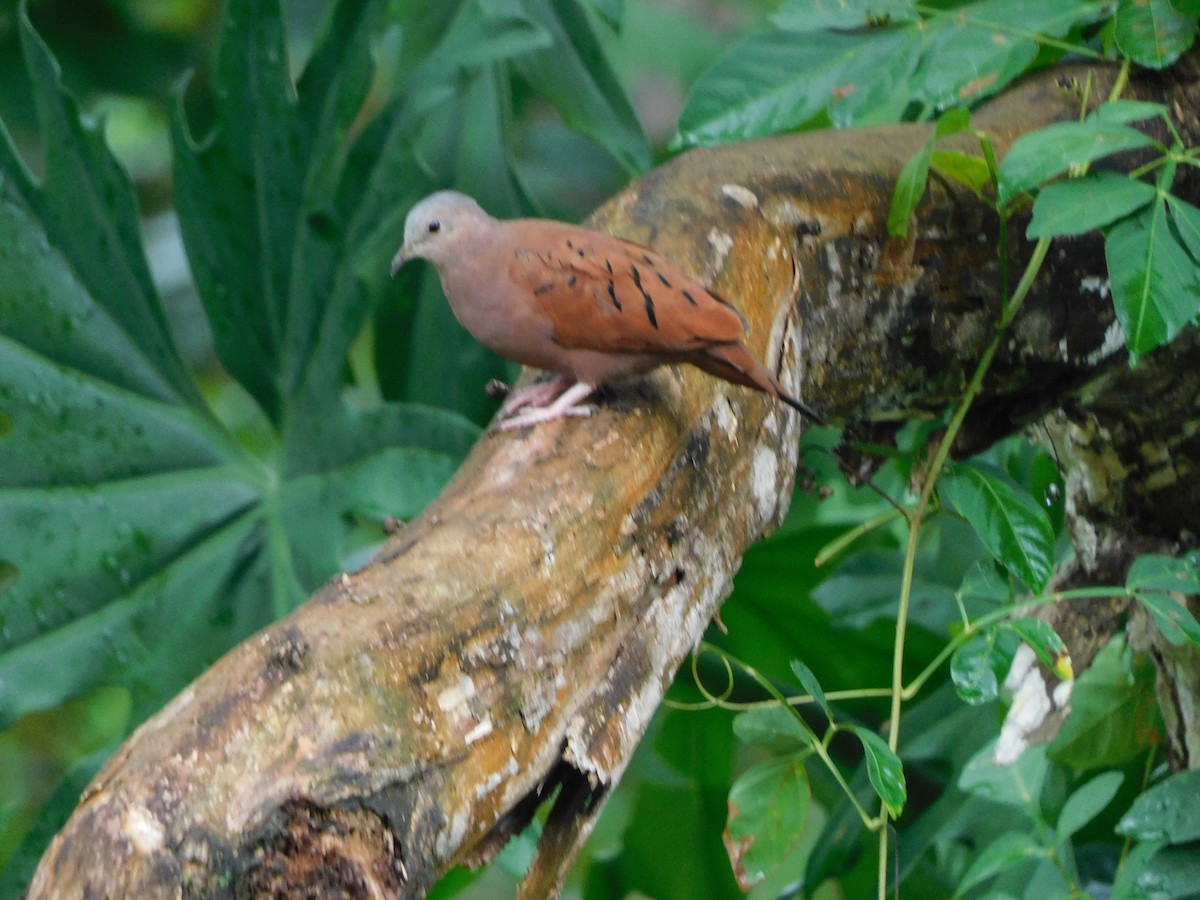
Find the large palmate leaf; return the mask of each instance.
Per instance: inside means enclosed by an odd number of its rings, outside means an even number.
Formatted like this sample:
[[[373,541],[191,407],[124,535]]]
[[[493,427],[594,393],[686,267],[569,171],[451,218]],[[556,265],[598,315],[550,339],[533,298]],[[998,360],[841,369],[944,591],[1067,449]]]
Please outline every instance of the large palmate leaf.
[[[455,414],[400,403],[351,408],[343,398],[343,364],[370,306],[336,201],[348,166],[350,124],[362,106],[371,74],[369,47],[380,4],[337,3],[298,88],[290,79],[278,3],[232,0],[225,16],[216,80],[215,130],[195,147],[177,114],[176,181],[184,236],[221,359],[273,422],[265,457],[252,455],[208,409],[175,346],[143,254],[130,184],[107,150],[99,127],[82,119],[47,49],[22,13],[19,28],[45,149],[44,177],[32,177],[4,131],[0,145],[0,729],[38,710],[53,711],[103,685],[129,693],[129,727],[141,720],[238,640],[289,609],[343,566],[356,550],[349,523],[373,521],[376,541],[386,516],[410,517],[422,508],[452,473],[478,431]],[[362,234],[379,227],[378,220],[358,223]]]

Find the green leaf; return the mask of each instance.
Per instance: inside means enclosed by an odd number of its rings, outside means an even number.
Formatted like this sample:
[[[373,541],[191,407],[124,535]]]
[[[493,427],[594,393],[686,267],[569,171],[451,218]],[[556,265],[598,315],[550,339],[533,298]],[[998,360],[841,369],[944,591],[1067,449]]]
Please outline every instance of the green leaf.
[[[1060,844],[1064,843],[1091,821],[1109,804],[1116,795],[1124,779],[1123,773],[1116,771],[1109,771],[1096,776],[1072,793],[1063,806],[1056,824],[1055,835],[1056,841]]]
[[[921,8],[927,17],[918,17],[916,5],[900,0],[795,0],[784,4],[770,20],[777,28],[752,35],[737,44],[696,82],[681,117],[674,148],[740,140],[796,129],[818,119],[823,112],[836,127],[909,118],[944,108],[973,103],[1002,89],[1038,59],[1039,36],[1064,37],[1073,29],[1100,20],[1104,8],[1087,0],[1066,0],[1048,5],[1040,0],[994,0],[957,4],[954,9]]]
[[[1038,843],[1034,835],[1026,831],[1003,834],[984,848],[961,879],[954,897],[961,897],[971,888],[990,878],[1031,859],[1050,857],[1050,851]]]
[[[1033,216],[1026,234],[1030,239],[1082,234],[1107,225],[1134,212],[1153,201],[1157,193],[1153,185],[1115,172],[1101,171],[1089,173],[1080,179],[1069,179],[1048,185],[1040,191],[1033,208]]]
[[[1196,896],[1196,888],[1200,881],[1200,855],[1194,845],[1163,848],[1156,842],[1136,846],[1152,848],[1154,851],[1135,880],[1130,895],[1139,898],[1152,898],[1156,900],[1190,900]],[[1122,895],[1118,894],[1114,885],[1113,900],[1122,900]]]
[[[905,164],[897,181],[888,215],[888,233],[893,236],[904,236],[907,232],[908,225],[926,189],[929,169],[934,158],[934,146],[939,139],[970,129],[970,111],[962,108],[952,108],[941,115],[927,143]]]
[[[1167,195],[1166,202],[1172,218],[1183,244],[1194,261],[1200,261],[1200,209],[1173,195]]]
[[[1164,842],[1148,842],[1135,844],[1122,860],[1113,883],[1111,900],[1143,900],[1147,896],[1145,888],[1154,886],[1156,881],[1152,874],[1148,884],[1143,880],[1152,859],[1164,847]]]
[[[991,466],[956,464],[939,479],[938,490],[942,501],[970,523],[989,552],[1012,573],[1038,592],[1045,586],[1053,567],[1054,537],[1046,512],[1031,496],[1021,491],[1002,473]]]
[[[932,134],[930,138],[906,163],[897,180],[888,214],[887,223],[888,234],[893,237],[903,237],[907,235],[909,224],[925,191],[932,159],[933,147],[935,138]]]
[[[1117,223],[1108,234],[1105,249],[1116,312],[1123,328],[1132,361],[1170,340],[1200,313],[1200,280],[1197,269],[1171,231],[1166,219],[1166,206],[1160,195],[1153,205],[1130,218]]]
[[[1155,671],[1152,663],[1143,656],[1133,656],[1122,636],[1110,641],[1076,680],[1070,699],[1071,711],[1048,750],[1049,758],[1081,771],[1120,766],[1161,742],[1161,728],[1155,691]]]
[[[640,174],[649,168],[651,158],[649,145],[623,86],[608,61],[586,14],[575,0],[526,0],[522,5],[532,20],[551,35],[553,44],[545,49],[519,57],[513,61],[514,68],[562,117],[568,125],[591,138],[604,147],[632,174]]]
[[[1168,0],[1119,0],[1114,19],[1114,37],[1121,52],[1139,65],[1154,69],[1163,69],[1180,57],[1194,43],[1196,30],[1196,16],[1178,12]]]
[[[44,297],[41,303],[54,306],[55,320],[37,323],[37,314],[5,281],[5,300],[0,315],[17,317],[25,327],[19,337],[48,361],[62,361],[164,405],[197,408],[201,402],[193,380],[180,357],[155,291],[139,238],[139,221],[129,179],[108,151],[100,123],[81,121],[77,104],[61,85],[58,66],[30,23],[22,4],[17,15],[18,31],[45,153],[43,184],[36,184],[6,132],[0,132],[0,170],[4,175],[2,199],[12,210],[21,204],[22,212],[6,215],[6,231],[21,227],[11,216],[26,216],[38,220],[39,243],[22,248],[6,233],[0,246],[13,248],[12,255],[0,261],[29,287],[50,267],[56,269],[55,281],[43,284],[39,292],[65,292],[70,298]],[[107,348],[105,338],[80,339],[73,333],[93,316],[99,316],[108,336],[123,346]],[[138,345],[131,358],[122,356],[132,334]],[[43,243],[55,248],[51,255]]]
[[[805,692],[811,695],[825,713],[827,719],[832,723],[833,719],[832,710],[816,677],[809,667],[799,660],[794,660],[789,664],[793,672],[799,680]]]
[[[1141,132],[1126,126],[1090,120],[1082,122],[1066,122],[1056,123],[1025,135],[1016,141],[1000,163],[998,200],[1003,206],[1009,203],[1019,194],[1032,189],[1073,167],[1080,166],[1120,152],[1153,146],[1156,141]]]
[[[1163,635],[1172,645],[1179,646],[1189,642],[1200,647],[1200,624],[1186,607],[1177,600],[1166,594],[1139,591],[1134,594],[1135,599],[1150,612]]]
[[[318,44],[298,102],[289,83],[276,4],[234,0],[224,28],[218,111],[240,135],[218,133],[199,151],[182,150],[176,188],[195,202],[180,205],[192,252],[229,266],[207,276],[208,310],[244,323],[220,340],[250,386],[289,423],[283,433],[263,435],[264,459],[249,454],[205,406],[176,352],[142,258],[131,190],[97,134],[83,127],[41,42],[22,18],[21,34],[49,153],[44,184],[33,182],[6,136],[0,139],[0,240],[6,251],[0,255],[0,403],[7,429],[0,448],[0,724],[62,704],[103,684],[128,689],[132,723],[139,722],[236,642],[291,608],[362,548],[350,545],[350,521],[379,522],[370,539],[380,541],[386,515],[414,516],[457,467],[478,431],[454,414],[399,405],[352,410],[341,396],[344,355],[366,309],[335,225],[320,223],[334,194],[319,180],[341,168],[341,138],[365,88],[364,62]],[[369,60],[367,10],[335,8],[324,37]],[[249,204],[218,217],[212,204],[242,198]],[[240,234],[257,249],[248,256],[226,239]],[[275,342],[253,362],[248,357],[261,338]],[[234,180],[225,199],[202,196]],[[68,658],[71,666],[47,666],[46,660]]]
[[[601,896],[640,894],[665,900],[721,900],[737,896],[736,884],[721,838],[728,818],[730,785],[734,778],[730,762],[734,751],[728,716],[722,712],[700,714],[660,709],[591,839],[588,846],[596,846],[603,839],[599,876],[604,884]],[[663,860],[687,860],[686,867],[664,865]],[[625,823],[611,827],[612,814],[625,818]]]
[[[947,110],[940,115],[935,124],[935,139],[939,140],[971,129],[971,114],[969,109],[965,107],[955,107]]]
[[[1167,841],[1175,845],[1200,839],[1200,804],[1196,804],[1196,797],[1200,795],[1200,770],[1187,770],[1170,776],[1141,794],[1119,822],[1116,829],[1118,833],[1142,841]]]
[[[956,593],[962,598],[983,600],[993,604],[1006,604],[1014,598],[1014,591],[1011,579],[1003,568],[997,565],[994,559],[990,557],[978,561],[967,570]]]
[[[1126,587],[1131,591],[1137,592],[1141,591],[1170,592],[1192,595],[1200,594],[1200,567],[1195,556],[1177,558],[1163,555],[1147,554],[1137,558],[1130,567],[1126,580]]]
[[[999,765],[993,761],[995,745],[994,739],[978,751],[963,769],[958,778],[958,787],[965,792],[1023,810],[1033,820],[1038,820],[1040,796],[1050,768],[1043,745],[1034,745],[1027,748],[1016,762],[1008,765]]]
[[[1076,24],[1091,20],[1098,14],[1095,5],[1078,0],[1060,0],[1054,4],[1033,0],[983,0],[963,5],[952,13],[935,16],[927,20],[929,49],[916,75],[920,96],[934,109],[959,104],[972,104],[998,91],[1022,73],[1036,58],[1039,48],[1034,36],[1062,37]]]
[[[803,764],[797,757],[791,757],[756,764],[739,776],[730,789],[728,819],[723,837],[738,884],[744,891],[758,883],[796,847],[803,836],[810,805],[809,785]]]
[[[993,701],[998,697],[1000,681],[999,672],[1005,661],[997,651],[990,635],[977,635],[953,653],[950,670],[951,679],[960,698],[968,704],[979,705]]]
[[[588,4],[593,8],[598,16],[610,27],[616,31],[620,31],[624,16],[624,0],[587,0]]]
[[[903,560],[902,553],[870,551],[852,555],[838,565],[834,574],[824,580],[813,592],[813,597],[829,614],[837,627],[859,629],[880,618],[895,618]],[[933,558],[923,554],[913,586],[913,596],[918,599],[912,611],[912,620],[931,630],[944,630],[946,623],[955,618],[954,592],[949,585],[937,582],[932,578],[952,575],[946,570],[934,571]]]
[[[856,726],[847,726],[846,730],[853,732],[858,736],[865,752],[868,777],[872,786],[893,819],[899,818],[903,810],[907,796],[905,777],[902,764],[899,758],[886,742],[874,731]]]
[[[1162,116],[1168,112],[1165,104],[1138,100],[1118,99],[1103,103],[1090,113],[1086,118],[1109,124],[1127,124],[1131,122]]]
[[[781,29],[796,32],[818,31],[828,29],[849,29],[864,28],[885,18],[891,21],[916,21],[919,17],[910,0],[786,0],[771,17],[772,24]]]
[[[1032,649],[1039,660],[1064,680],[1071,680],[1073,676],[1069,654],[1065,644],[1061,638],[1047,622],[1033,618],[1020,618],[1003,622],[1000,627],[1015,632]]]
[[[285,388],[276,378],[284,367],[293,314],[302,320],[309,311],[292,302],[291,267],[298,237],[294,226],[301,217],[305,164],[302,135],[292,84],[280,60],[285,56],[283,26],[276,3],[232,2],[224,19],[215,68],[216,121],[212,135],[198,148],[192,143],[182,116],[182,97],[177,97],[173,134],[176,154],[177,201],[181,227],[200,294],[212,321],[214,338],[221,361],[276,421],[280,420]]]
[[[739,739],[746,743],[760,745],[776,753],[794,753],[815,746],[818,742],[816,736],[809,727],[790,710],[779,706],[769,706],[752,709],[739,714],[733,721],[733,730]]]
[[[987,189],[992,183],[992,173],[987,161],[979,155],[953,151],[935,150],[932,160],[932,168],[944,177],[961,183],[978,196],[983,197]]]
[[[696,81],[680,116],[679,133],[672,147],[704,146],[754,138],[797,129],[828,109],[836,98],[850,98],[857,91],[871,90],[873,71],[886,68],[889,72],[896,59],[911,60],[918,37],[905,32],[883,32],[864,37],[850,35],[769,31],[743,39]]]

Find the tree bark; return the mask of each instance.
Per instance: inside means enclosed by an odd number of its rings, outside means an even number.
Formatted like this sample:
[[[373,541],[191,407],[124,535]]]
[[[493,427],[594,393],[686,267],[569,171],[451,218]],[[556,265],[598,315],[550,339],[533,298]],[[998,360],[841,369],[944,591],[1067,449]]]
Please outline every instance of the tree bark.
[[[778,524],[791,497],[801,422],[776,401],[690,370],[661,370],[644,379],[610,387],[598,415],[520,432],[487,432],[446,491],[360,571],[336,578],[295,613],[236,648],[134,734],[97,776],[39,866],[29,897],[324,896],[422,896],[448,867],[489,860],[544,802],[554,803],[521,895],[555,894],[673,676],[728,593],[745,547]],[[934,181],[906,240],[886,237],[888,204],[899,169],[930,135],[930,126],[908,125],[847,132],[814,133],[686,154],[631,186],[597,213],[592,224],[645,243],[685,265],[734,301],[752,322],[751,348],[811,405],[865,437],[879,438],[904,417],[938,414],[959,396],[999,318],[1000,302],[996,215],[969,192]],[[968,453],[1048,413],[1072,494],[1073,526],[1084,571],[1129,558],[1134,549],[1177,545],[1194,528],[1200,481],[1187,475],[1200,456],[1193,408],[1200,357],[1194,332],[1130,369],[1107,296],[1102,241],[1094,235],[1062,243],[1035,285],[956,449]],[[1115,70],[1077,67],[1043,71],[976,115],[1001,152],[1023,131],[1079,115],[1076,84],[1094,74],[1093,96],[1104,97]],[[1187,136],[1196,136],[1195,67],[1187,60],[1166,77],[1135,83],[1133,93],[1171,102]],[[1014,232],[1009,272],[1023,264],[1029,246]]]

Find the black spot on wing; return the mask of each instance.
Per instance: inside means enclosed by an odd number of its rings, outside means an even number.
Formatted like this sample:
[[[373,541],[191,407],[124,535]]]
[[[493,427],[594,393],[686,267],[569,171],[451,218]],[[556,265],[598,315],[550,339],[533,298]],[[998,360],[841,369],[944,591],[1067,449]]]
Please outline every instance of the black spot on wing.
[[[619,311],[623,310],[621,304],[617,296],[614,283],[611,279],[608,283],[608,293],[614,306]]]
[[[534,289],[534,295],[539,296],[543,295],[554,289],[554,283],[546,283]]]
[[[683,297],[693,306],[698,306],[698,304],[694,297],[686,290],[681,291]]]
[[[651,296],[647,293],[645,293],[645,311],[650,324],[657,330],[659,326],[656,319],[654,304]]]
[[[660,272],[655,273],[662,284],[670,289],[671,284],[667,278]]]
[[[577,279],[575,275],[570,275],[567,281],[568,287],[575,287],[576,283],[577,283]]]
[[[643,287],[641,279],[640,273],[636,266],[631,266],[631,272],[635,285],[642,294],[644,298],[646,316],[653,328],[658,329],[654,303],[653,299],[649,292]]]

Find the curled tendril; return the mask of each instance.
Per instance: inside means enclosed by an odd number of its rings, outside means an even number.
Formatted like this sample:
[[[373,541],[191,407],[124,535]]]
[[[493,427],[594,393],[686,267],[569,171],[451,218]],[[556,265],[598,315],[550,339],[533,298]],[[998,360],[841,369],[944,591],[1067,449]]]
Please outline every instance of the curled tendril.
[[[702,702],[689,702],[665,700],[662,703],[672,709],[687,711],[701,711],[716,708],[740,708],[739,704],[729,703],[728,699],[733,693],[735,682],[732,665],[727,656],[711,645],[701,644],[691,654],[690,668],[694,684],[705,698]],[[698,668],[700,659],[706,652],[714,656],[721,662],[726,674],[726,685],[719,695],[715,694],[704,685]]]

